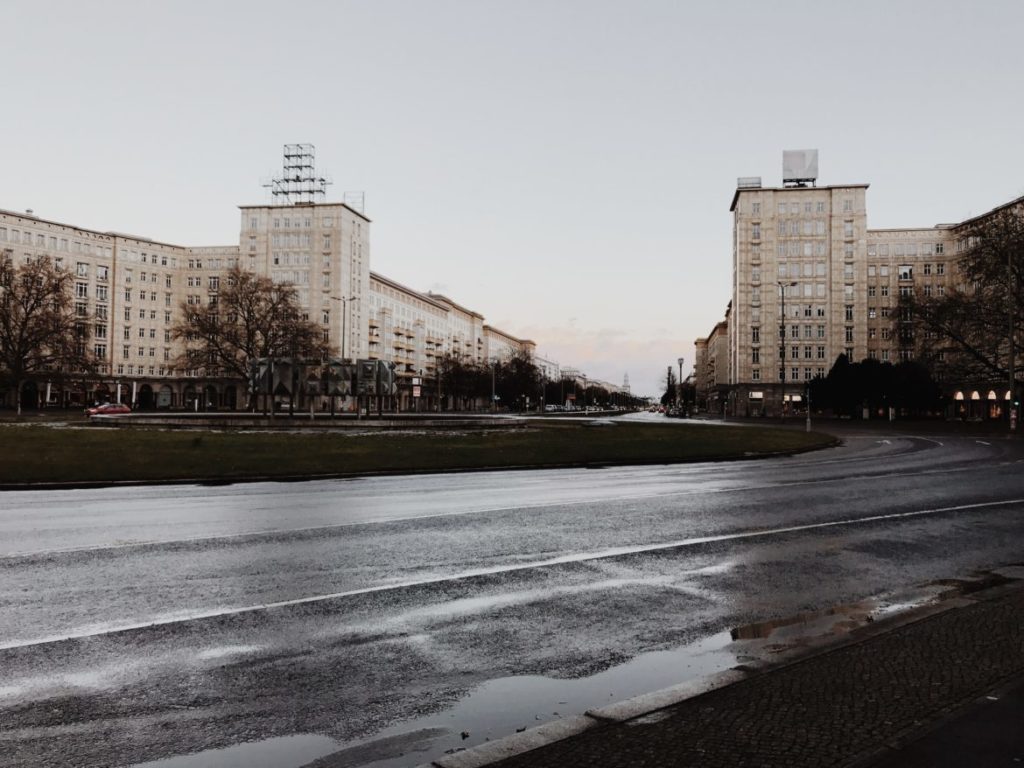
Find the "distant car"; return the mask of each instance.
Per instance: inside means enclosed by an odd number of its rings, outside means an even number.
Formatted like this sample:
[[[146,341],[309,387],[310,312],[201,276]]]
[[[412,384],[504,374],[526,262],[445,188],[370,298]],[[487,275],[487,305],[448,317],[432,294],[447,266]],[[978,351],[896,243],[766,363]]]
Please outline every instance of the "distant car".
[[[131,412],[131,408],[128,405],[120,403],[105,403],[85,409],[86,416],[99,415],[105,415],[126,414]]]

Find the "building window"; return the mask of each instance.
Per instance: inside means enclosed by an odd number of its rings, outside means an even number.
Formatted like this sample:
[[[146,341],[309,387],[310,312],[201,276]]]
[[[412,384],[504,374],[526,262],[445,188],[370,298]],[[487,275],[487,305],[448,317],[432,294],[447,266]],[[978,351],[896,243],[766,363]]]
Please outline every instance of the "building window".
[[[945,275],[945,266],[942,262],[936,265],[936,275]]]
[[[853,208],[853,203],[852,199],[844,199],[843,204],[843,212],[852,212]]]
[[[754,223],[752,226],[752,238],[756,240],[761,239],[761,227],[760,223]]]
[[[854,234],[853,229],[853,221],[844,221],[844,238],[853,238]]]
[[[84,283],[75,283],[75,294],[76,298],[88,298],[88,284]]]
[[[845,339],[846,343],[853,343],[853,327],[847,326],[845,329]]]
[[[816,355],[817,359],[825,359],[825,346],[817,346],[816,351]]]

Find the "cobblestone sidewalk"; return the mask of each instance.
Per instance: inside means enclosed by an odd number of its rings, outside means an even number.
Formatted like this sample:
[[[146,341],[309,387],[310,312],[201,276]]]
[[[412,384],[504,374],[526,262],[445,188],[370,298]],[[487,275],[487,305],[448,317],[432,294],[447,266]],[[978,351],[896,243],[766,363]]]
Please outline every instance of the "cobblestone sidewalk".
[[[493,768],[625,768],[683,766],[717,767],[758,766],[842,766],[869,763],[883,745],[913,733],[1002,684],[1024,674],[1024,589],[1018,582],[932,616],[767,672],[626,722],[604,724],[571,737],[492,764]]]

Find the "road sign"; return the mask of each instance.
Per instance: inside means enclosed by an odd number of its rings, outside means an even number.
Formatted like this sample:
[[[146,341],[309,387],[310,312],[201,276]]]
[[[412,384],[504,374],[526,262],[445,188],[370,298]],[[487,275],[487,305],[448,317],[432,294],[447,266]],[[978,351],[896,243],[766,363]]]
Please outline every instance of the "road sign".
[[[419,398],[421,395],[421,386],[417,385],[413,385],[413,397]]]

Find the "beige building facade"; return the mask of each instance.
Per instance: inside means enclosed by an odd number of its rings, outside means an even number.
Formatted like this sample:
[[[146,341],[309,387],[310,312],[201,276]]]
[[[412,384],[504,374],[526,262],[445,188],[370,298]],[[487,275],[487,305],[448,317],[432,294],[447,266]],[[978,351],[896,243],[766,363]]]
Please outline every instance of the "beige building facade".
[[[438,358],[449,353],[480,364],[521,351],[532,353],[535,345],[485,324],[484,316],[440,295],[415,291],[370,270],[370,218],[343,203],[304,203],[287,205],[240,206],[240,232],[238,245],[186,247],[113,232],[101,232],[37,217],[34,213],[0,210],[0,255],[17,263],[45,256],[74,274],[74,309],[89,325],[90,346],[100,364],[96,375],[36,381],[29,399],[48,406],[76,406],[96,400],[118,400],[142,407],[244,407],[245,383],[207,376],[204,371],[179,368],[182,348],[171,332],[184,307],[215,303],[226,272],[235,266],[296,286],[301,306],[310,319],[322,324],[325,338],[344,357],[395,361],[400,383],[411,394],[413,377],[434,375]]]
[[[729,365],[727,413],[775,415],[802,407],[806,385],[813,377],[826,375],[841,353],[853,362],[869,359],[895,363],[915,357],[915,338],[901,332],[899,298],[909,295],[935,296],[966,287],[958,284],[958,224],[938,224],[930,227],[869,229],[866,200],[868,185],[762,187],[757,179],[740,179],[730,207],[733,217],[733,273],[732,300],[727,324]],[[711,389],[711,359],[710,338],[698,340],[698,389]]]

